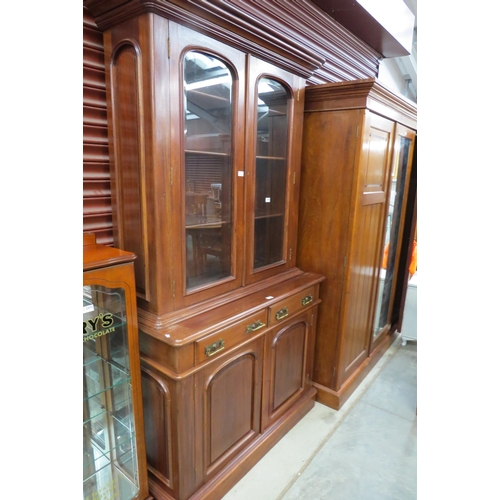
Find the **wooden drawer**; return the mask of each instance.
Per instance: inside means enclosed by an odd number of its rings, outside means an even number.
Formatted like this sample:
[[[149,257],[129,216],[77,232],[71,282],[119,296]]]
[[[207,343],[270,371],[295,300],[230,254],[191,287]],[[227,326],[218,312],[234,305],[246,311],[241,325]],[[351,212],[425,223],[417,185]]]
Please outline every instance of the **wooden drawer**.
[[[282,321],[286,318],[305,308],[309,304],[318,298],[315,293],[316,286],[313,286],[309,288],[291,296],[275,304],[269,308],[269,326],[274,325]]]
[[[223,353],[228,349],[248,339],[256,332],[261,333],[267,325],[267,309],[264,309],[244,319],[205,337],[197,341],[195,349],[196,353],[196,365],[213,357]]]

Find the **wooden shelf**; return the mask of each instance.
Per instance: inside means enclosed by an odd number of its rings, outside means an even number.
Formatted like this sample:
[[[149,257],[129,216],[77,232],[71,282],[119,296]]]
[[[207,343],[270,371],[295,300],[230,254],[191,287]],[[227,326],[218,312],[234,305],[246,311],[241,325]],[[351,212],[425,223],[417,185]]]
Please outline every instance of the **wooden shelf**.
[[[199,155],[216,156],[225,157],[229,157],[232,155],[229,153],[215,152],[207,151],[189,150],[185,150],[186,155],[187,154]]]

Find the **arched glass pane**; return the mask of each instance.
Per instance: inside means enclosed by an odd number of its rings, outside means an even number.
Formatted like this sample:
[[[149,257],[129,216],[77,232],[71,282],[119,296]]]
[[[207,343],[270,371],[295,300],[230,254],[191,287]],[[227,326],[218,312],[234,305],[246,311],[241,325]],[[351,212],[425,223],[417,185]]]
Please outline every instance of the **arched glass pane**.
[[[232,132],[233,110],[232,101],[233,79],[231,72],[224,62],[217,58],[205,53],[190,51],[184,57],[184,93],[185,199],[186,287],[190,289],[212,283],[230,276],[231,270],[232,227],[233,221],[232,198]]]
[[[284,260],[284,241],[287,163],[288,115],[290,94],[286,88],[279,82],[269,78],[262,78],[258,81],[257,128],[255,188],[254,233],[254,269],[261,268]]]

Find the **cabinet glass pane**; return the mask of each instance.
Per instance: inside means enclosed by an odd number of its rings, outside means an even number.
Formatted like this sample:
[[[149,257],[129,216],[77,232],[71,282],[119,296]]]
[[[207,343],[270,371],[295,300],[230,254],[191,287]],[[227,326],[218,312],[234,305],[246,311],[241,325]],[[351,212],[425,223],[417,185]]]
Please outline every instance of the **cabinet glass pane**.
[[[83,499],[110,498],[131,499],[139,492],[137,453],[134,424],[131,379],[129,365],[127,322],[125,304],[125,291],[120,288],[113,289],[98,285],[83,287]]]
[[[396,159],[392,174],[388,215],[386,224],[385,235],[383,259],[380,272],[375,321],[373,336],[376,336],[387,324],[389,320],[390,302],[393,283],[395,283],[394,277],[396,260],[396,251],[398,247],[404,194],[407,176],[407,171],[411,141],[408,137],[399,136],[399,154]]]
[[[184,58],[184,93],[185,195],[186,287],[188,289],[213,283],[231,275],[232,228],[233,221],[232,196],[232,131],[233,109],[232,96],[234,79],[227,65],[222,61],[210,55],[199,52],[189,51]]]
[[[255,188],[254,234],[254,269],[270,265],[284,260],[284,233],[287,167],[287,139],[289,118],[288,114],[289,92],[280,82],[267,78],[261,78],[258,82],[257,129]]]

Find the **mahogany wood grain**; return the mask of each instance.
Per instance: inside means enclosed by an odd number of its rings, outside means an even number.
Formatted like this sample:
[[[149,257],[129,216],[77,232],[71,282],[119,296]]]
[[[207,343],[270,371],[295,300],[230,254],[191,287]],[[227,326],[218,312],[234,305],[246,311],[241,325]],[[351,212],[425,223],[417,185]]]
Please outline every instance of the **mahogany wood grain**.
[[[357,385],[356,380],[367,366],[372,366],[371,359],[380,347],[388,348],[386,339],[397,323],[388,324],[373,342],[374,320],[388,206],[390,174],[397,126],[416,126],[416,107],[375,80],[367,80],[334,83],[307,87],[306,92],[299,227],[298,264],[301,268],[323,274],[327,277],[321,289],[315,357],[314,382],[319,392],[318,400],[338,409],[345,401],[349,388]],[[403,225],[409,224],[405,217]]]
[[[292,318],[281,325],[275,327],[266,334],[265,341],[265,348],[262,414],[262,429],[268,428],[299,400],[312,386],[311,380],[314,345],[314,317],[317,312],[317,306]]]
[[[386,210],[388,199],[388,184],[392,155],[394,123],[380,116],[369,114],[366,118],[362,140],[362,151],[360,157],[360,168],[358,181],[354,195],[356,206],[354,211],[353,234],[350,244],[351,254],[347,260],[349,272],[345,294],[349,299],[344,302],[345,312],[340,324],[340,330],[350,334],[344,335],[340,344],[340,361],[337,376],[337,388],[368,355],[369,344],[373,327],[373,318],[376,301],[378,270],[381,263],[380,256],[383,248],[382,240],[386,217]],[[367,204],[366,199],[375,192],[378,196]]]
[[[199,471],[204,483],[209,480],[259,436],[261,421],[261,393],[263,350],[263,338],[259,337],[249,344],[202,370],[196,375],[196,391],[197,395],[196,412],[199,415],[197,433],[204,438],[198,444],[201,448],[202,467]]]
[[[145,2],[138,0],[121,0],[110,2],[98,0],[84,0],[84,4],[93,14],[98,25],[103,31],[142,13],[151,12],[211,36],[217,37],[227,44],[266,60],[271,63],[310,80],[314,84],[327,82],[374,77],[378,71],[380,54],[343,27],[314,4],[300,0],[269,2],[265,0],[237,0],[205,2],[201,0],[172,0],[168,2],[157,0]]]
[[[182,13],[179,4],[203,11],[206,5],[177,2],[152,2],[145,10],[141,1],[111,4],[117,8],[110,14],[116,21],[109,24],[104,36],[110,150],[112,154],[111,181],[116,242],[122,247],[134,247],[140,263],[138,305],[149,464],[149,487],[156,499],[220,498],[244,472],[312,407],[315,394],[311,380],[319,285],[324,277],[315,273],[305,273],[295,267],[301,146],[305,79],[289,70],[290,63],[277,67],[253,56],[252,52],[226,42],[232,35],[219,26],[216,33],[191,28],[178,22],[180,14],[198,25],[196,15]],[[212,171],[220,166],[226,176],[230,158],[233,162],[231,190],[222,188],[221,201],[232,209],[232,225],[224,243],[230,242],[231,272],[219,281],[194,287],[188,284],[185,193],[195,155],[214,140],[198,122],[193,128],[198,132],[185,137],[184,58],[190,50],[218,58],[228,70],[233,82],[231,99],[234,104],[230,134],[224,129],[218,136],[222,150],[216,150],[218,165],[212,159],[200,161]],[[290,130],[286,141],[290,163],[281,193],[285,193],[285,247],[282,260],[257,272],[250,272],[248,247],[252,247],[253,202],[245,204],[256,187],[252,168],[256,147],[248,132],[256,129],[256,83],[262,74],[277,79],[289,89]],[[271,348],[265,348],[271,307],[291,303],[290,316],[274,349],[273,387],[265,401],[272,401],[271,417],[263,417],[263,390],[264,366],[270,367]],[[262,318],[263,327],[247,335],[246,328]],[[312,291],[311,301],[302,306],[301,299]],[[98,11],[104,3],[90,2]],[[267,427],[263,430],[262,419],[267,418]],[[105,27],[106,12],[100,19]],[[274,333],[282,331],[279,322]]]
[[[318,383],[313,382],[313,386],[317,391],[316,401],[337,410],[341,408],[375,366],[387,350],[398,337],[395,327],[394,331],[390,334],[383,336],[381,340],[371,353],[364,360],[338,390],[334,390]]]
[[[83,286],[101,286],[113,289],[120,289],[124,291],[124,305],[123,316],[126,320],[126,327],[125,332],[128,351],[128,364],[130,380],[132,409],[130,415],[133,419],[137,464],[138,491],[133,500],[145,500],[150,498],[148,489],[144,416],[143,409],[138,334],[137,309],[135,298],[134,254],[96,243],[96,234],[84,234],[83,243]]]
[[[298,264],[313,272],[322,272],[326,278],[321,287],[321,295],[323,303],[318,312],[318,326],[313,380],[328,387],[333,387],[334,368],[337,362],[339,337],[338,333],[348,240],[352,237],[348,224],[351,207],[351,198],[347,195],[341,197],[340,193],[350,193],[357,170],[356,162],[358,146],[357,129],[362,127],[362,112],[340,111],[338,112],[305,113],[302,164],[302,180],[300,200],[299,227],[300,237],[298,247]],[[342,134],[334,132],[342,129]]]
[[[246,152],[246,166],[245,170],[247,181],[245,196],[246,203],[245,212],[245,218],[247,222],[245,228],[246,238],[244,247],[245,257],[245,276],[244,281],[246,285],[277,275],[295,267],[296,257],[297,223],[298,200],[300,177],[300,163],[304,99],[300,100],[300,92],[304,93],[305,81],[292,73],[283,70],[255,57],[248,56],[247,94],[246,121],[246,138],[248,146]],[[282,192],[286,197],[285,204],[286,210],[284,220],[284,237],[282,253],[282,259],[278,262],[265,267],[254,269],[254,244],[257,238],[253,221],[255,212],[256,196],[255,190],[256,178],[257,130],[257,102],[258,94],[257,87],[259,80],[262,76],[272,79],[280,83],[290,94],[288,106],[288,126],[286,142],[286,156],[287,162],[286,177],[282,186]]]

